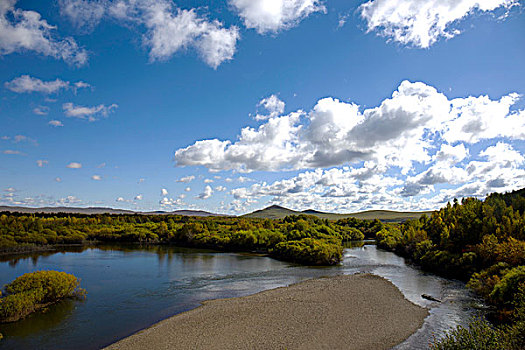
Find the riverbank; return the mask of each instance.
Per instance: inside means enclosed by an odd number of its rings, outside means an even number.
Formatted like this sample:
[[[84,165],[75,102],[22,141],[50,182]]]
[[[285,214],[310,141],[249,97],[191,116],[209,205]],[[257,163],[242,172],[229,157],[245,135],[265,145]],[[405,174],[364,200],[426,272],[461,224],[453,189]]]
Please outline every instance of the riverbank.
[[[187,312],[174,316],[140,332],[111,345],[106,349],[186,349],[190,348],[209,349],[285,349],[349,349],[388,349],[404,340],[421,327],[428,311],[409,302],[395,286],[383,278],[368,274],[360,274],[310,280],[289,286],[265,291],[246,297],[205,301],[202,306]]]

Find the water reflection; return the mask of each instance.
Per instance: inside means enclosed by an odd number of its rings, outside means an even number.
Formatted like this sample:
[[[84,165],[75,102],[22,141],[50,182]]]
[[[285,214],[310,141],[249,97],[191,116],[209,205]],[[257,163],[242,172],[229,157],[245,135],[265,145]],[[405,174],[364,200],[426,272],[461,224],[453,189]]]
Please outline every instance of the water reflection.
[[[2,331],[11,336],[16,337],[24,338],[31,335],[53,329],[62,323],[68,321],[68,319],[72,314],[74,310],[76,301],[70,300],[64,300],[54,305],[46,308],[35,313],[24,319],[17,322],[2,325]]]

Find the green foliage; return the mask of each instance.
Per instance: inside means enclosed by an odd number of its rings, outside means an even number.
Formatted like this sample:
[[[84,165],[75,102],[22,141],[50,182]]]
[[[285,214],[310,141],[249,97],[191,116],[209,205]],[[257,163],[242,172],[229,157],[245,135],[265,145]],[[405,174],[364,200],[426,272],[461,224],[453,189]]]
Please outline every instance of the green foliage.
[[[24,317],[45,305],[56,302],[65,298],[77,297],[85,295],[85,291],[79,287],[80,281],[74,276],[65,272],[51,271],[37,271],[39,272],[27,273],[19,277],[4,287],[6,295],[0,299],[0,322],[12,322]]]
[[[455,200],[453,205],[449,204],[429,218],[424,217],[403,223],[399,228],[385,227],[377,233],[378,246],[393,251],[411,259],[426,269],[441,274],[470,281],[466,284],[497,308],[496,316],[499,320],[508,323],[505,327],[494,328],[486,322],[475,322],[468,328],[458,328],[440,342],[434,345],[434,349],[524,349],[524,345],[525,283],[525,189],[506,194],[491,194],[483,201],[472,198],[463,199],[461,204]]]
[[[510,350],[508,338],[504,331],[493,327],[487,322],[483,320],[476,320],[469,324],[468,329],[460,326],[450,332],[442,339],[431,344],[431,349],[436,350],[463,350],[468,349],[499,350],[506,349]]]
[[[57,244],[105,242],[170,243],[185,246],[207,248],[230,251],[246,251],[269,252],[282,242],[299,241],[308,238],[324,242],[321,246],[341,245],[341,241],[358,240],[375,235],[384,225],[378,220],[368,222],[353,218],[340,220],[335,222],[304,214],[287,216],[279,220],[221,217],[192,217],[172,215],[104,215],[36,214],[32,215],[8,213],[0,216],[0,253]],[[301,261],[310,264],[333,264],[339,262],[342,256],[341,249],[331,249],[329,258],[321,257],[322,253],[315,248],[297,250],[301,257],[294,260],[290,253],[282,254],[283,259]],[[304,257],[305,252],[311,252],[312,256],[308,258]]]
[[[296,262],[308,265],[332,265],[338,263],[341,258],[343,249],[340,241],[334,241],[310,238],[305,238],[297,241],[293,241],[281,242],[274,247],[271,254],[282,259]]]
[[[514,297],[517,292],[518,294],[518,286],[523,283],[525,283],[525,266],[520,266],[515,268],[508,270],[503,276],[500,281],[497,282],[489,296],[491,301],[496,304],[502,305],[514,302]]]

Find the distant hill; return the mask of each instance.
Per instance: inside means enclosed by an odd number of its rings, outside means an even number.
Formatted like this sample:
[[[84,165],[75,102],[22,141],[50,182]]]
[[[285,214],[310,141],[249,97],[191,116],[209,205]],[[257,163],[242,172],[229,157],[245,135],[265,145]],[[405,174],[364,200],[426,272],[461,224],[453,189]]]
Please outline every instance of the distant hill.
[[[221,214],[216,214],[199,210],[179,210],[171,212],[164,211],[144,212],[138,212],[129,210],[98,207],[89,207],[85,208],[73,207],[45,207],[35,208],[11,206],[0,206],[0,212],[14,212],[31,214],[32,213],[42,213],[53,214],[58,213],[81,214],[91,215],[96,214],[126,214],[131,215],[135,214],[154,215],[170,215],[193,216],[207,217],[210,216],[225,216]]]
[[[248,218],[259,218],[280,219],[290,215],[301,215],[299,214],[313,215],[323,219],[336,220],[343,218],[352,217],[369,220],[378,219],[385,222],[401,222],[410,219],[416,219],[425,214],[430,215],[432,211],[424,212],[402,212],[382,210],[373,210],[347,214],[328,213],[310,209],[302,211],[296,211],[276,205],[273,205],[264,209],[258,210],[242,216]],[[166,211],[162,211],[140,212],[129,210],[100,207],[89,207],[85,208],[75,207],[43,207],[37,208],[10,206],[0,206],[0,212],[14,212],[31,214],[34,213],[42,213],[53,214],[57,213],[80,214],[90,215],[99,214],[124,214],[131,215],[135,214],[152,215],[170,215],[193,216],[203,217],[218,216],[226,216],[226,215],[207,212],[199,210],[178,210],[170,212]]]
[[[424,214],[431,215],[433,211],[417,212],[403,212],[383,210],[372,210],[354,213],[344,214],[328,213],[310,209],[302,211],[296,211],[276,205],[272,205],[272,206],[243,215],[243,217],[252,218],[259,218],[280,219],[290,215],[301,215],[299,214],[313,215],[323,219],[336,220],[344,218],[353,217],[360,219],[369,220],[378,219],[385,222],[400,222],[412,219],[416,219]]]

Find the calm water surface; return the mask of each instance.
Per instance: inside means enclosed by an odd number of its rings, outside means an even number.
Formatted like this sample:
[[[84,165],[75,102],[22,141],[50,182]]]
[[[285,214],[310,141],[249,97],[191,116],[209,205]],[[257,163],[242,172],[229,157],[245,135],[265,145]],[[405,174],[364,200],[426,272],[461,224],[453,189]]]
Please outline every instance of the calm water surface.
[[[52,269],[68,272],[82,279],[81,286],[89,292],[86,301],[63,301],[16,323],[0,325],[0,331],[5,337],[0,343],[0,349],[96,349],[129,335],[154,323],[177,313],[197,307],[202,300],[229,297],[242,296],[316,277],[338,274],[371,273],[384,277],[393,282],[409,300],[419,305],[430,308],[430,315],[421,329],[396,349],[417,349],[426,348],[434,335],[439,336],[449,328],[460,324],[465,325],[481,303],[465,287],[463,283],[449,280],[425,273],[405,263],[404,259],[391,253],[376,249],[375,245],[359,245],[345,249],[343,264],[339,266],[318,268],[301,266],[251,254],[221,253],[211,251],[163,246],[145,247],[127,247],[117,246],[73,249],[58,253],[36,254],[0,262],[0,286],[27,272]],[[429,294],[441,299],[443,303],[435,303],[421,298],[421,294]]]

